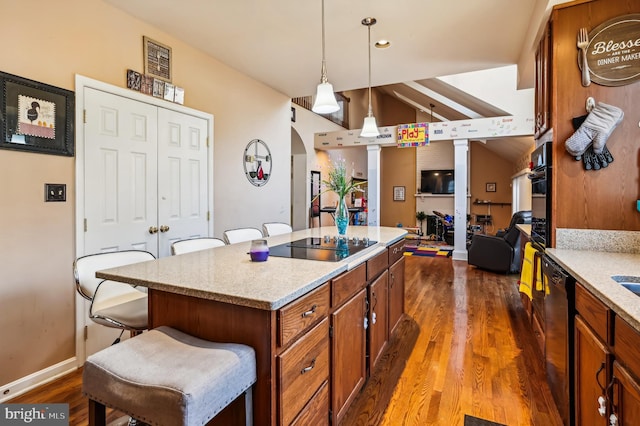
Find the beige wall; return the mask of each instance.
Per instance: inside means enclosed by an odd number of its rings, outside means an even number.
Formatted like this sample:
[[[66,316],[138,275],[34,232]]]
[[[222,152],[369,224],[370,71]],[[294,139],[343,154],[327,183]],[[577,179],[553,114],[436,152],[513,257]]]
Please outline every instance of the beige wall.
[[[73,90],[75,75],[79,74],[121,87],[125,86],[125,73],[128,68],[143,71],[141,36],[145,35],[172,47],[173,60],[173,82],[185,88],[185,105],[214,115],[214,233],[219,237],[225,228],[240,226],[257,226],[266,216],[270,220],[289,221],[290,155],[290,100],[285,96],[237,72],[155,28],[133,18],[98,0],[63,0],[52,2],[25,0],[2,3],[3,24],[0,28],[0,38],[4,40],[0,62],[0,70],[45,83]],[[0,349],[0,391],[12,391],[4,385],[74,357],[74,293],[72,263],[75,256],[74,233],[75,174],[75,158],[0,150],[0,178],[4,189],[0,220],[3,243],[0,247],[0,326],[4,343]],[[253,138],[263,139],[270,147],[274,161],[272,176],[268,184],[260,188],[252,186],[243,175],[242,154],[245,146]],[[43,203],[44,183],[66,183],[68,194],[66,203]]]
[[[470,142],[470,184],[471,206],[470,210],[473,219],[475,214],[485,215],[489,213],[489,206],[473,204],[477,200],[490,200],[494,202],[510,203],[504,206],[490,205],[490,213],[493,219],[493,225],[486,228],[488,233],[495,233],[498,229],[506,227],[510,223],[512,194],[511,180],[513,163],[496,156],[480,142]],[[496,192],[486,192],[486,185],[490,182],[496,182]]]

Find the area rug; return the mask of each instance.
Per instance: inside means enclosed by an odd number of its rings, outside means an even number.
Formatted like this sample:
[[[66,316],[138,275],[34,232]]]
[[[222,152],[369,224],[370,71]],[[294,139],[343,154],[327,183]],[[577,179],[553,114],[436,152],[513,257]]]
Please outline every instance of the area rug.
[[[467,415],[465,413],[464,422],[464,426],[505,426],[505,425],[498,423],[478,418],[473,416]]]
[[[451,257],[453,249],[453,246],[444,245],[422,244],[417,245],[413,245],[405,244],[404,251],[404,256],[415,256],[438,257]]]

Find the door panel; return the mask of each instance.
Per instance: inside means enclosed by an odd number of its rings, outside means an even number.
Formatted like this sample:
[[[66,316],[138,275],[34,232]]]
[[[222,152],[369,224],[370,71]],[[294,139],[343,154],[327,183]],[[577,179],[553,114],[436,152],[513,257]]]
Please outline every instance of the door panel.
[[[158,226],[160,230],[159,245],[160,256],[170,256],[170,246],[175,241],[188,238],[208,236],[207,215],[208,206],[207,129],[207,122],[203,119],[173,111],[159,109],[158,158],[158,169],[162,171],[158,177]],[[169,230],[163,231],[167,225]]]
[[[157,257],[170,256],[170,244],[176,240],[196,236],[208,236],[207,212],[209,204],[208,156],[207,151],[208,120],[177,112],[125,97],[85,87],[83,107],[86,113],[84,128],[84,193],[82,198],[85,219],[84,246],[77,249],[80,254],[86,254],[131,249],[147,250]],[[97,325],[88,319],[88,303],[79,305],[86,327],[85,354],[89,355],[110,345],[120,331]]]
[[[157,235],[149,233],[149,228],[157,224],[157,107],[85,87],[85,108],[86,112],[85,135],[85,216],[86,224],[84,254],[136,248],[149,251],[157,256]]]

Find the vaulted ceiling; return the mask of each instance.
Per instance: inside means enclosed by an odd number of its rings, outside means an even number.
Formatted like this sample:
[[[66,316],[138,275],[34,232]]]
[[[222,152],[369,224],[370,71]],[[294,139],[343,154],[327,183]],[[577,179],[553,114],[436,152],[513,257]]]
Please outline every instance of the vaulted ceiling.
[[[518,88],[533,88],[533,63],[536,41],[553,5],[565,1],[553,0],[475,0],[467,1],[417,0],[325,0],[325,47],[328,78],[337,92],[368,87],[368,52],[367,29],[361,22],[364,17],[375,17],[378,23],[371,28],[372,42],[384,38],[392,43],[387,49],[371,49],[371,85],[417,108],[434,104],[442,119],[451,120],[473,118],[473,114],[488,117],[511,113],[468,95],[441,81],[437,77],[518,64]],[[290,97],[312,96],[320,78],[322,51],[322,0],[161,0],[103,0],[155,26],[201,50],[231,67]],[[455,106],[444,99],[454,100]]]

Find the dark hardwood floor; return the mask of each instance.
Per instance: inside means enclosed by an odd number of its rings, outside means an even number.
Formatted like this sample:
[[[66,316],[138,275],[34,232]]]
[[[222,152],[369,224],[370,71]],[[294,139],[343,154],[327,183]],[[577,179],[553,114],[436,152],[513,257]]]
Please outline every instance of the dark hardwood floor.
[[[541,357],[524,312],[517,289],[517,276],[495,274],[478,270],[464,262],[443,258],[408,256],[406,260],[406,313],[379,363],[366,385],[344,418],[342,425],[463,425],[465,414],[507,425],[562,425],[547,385]],[[87,425],[87,403],[80,393],[81,372],[76,372],[8,401],[18,403],[70,403],[70,425]],[[117,413],[110,413],[109,422],[121,416]]]

